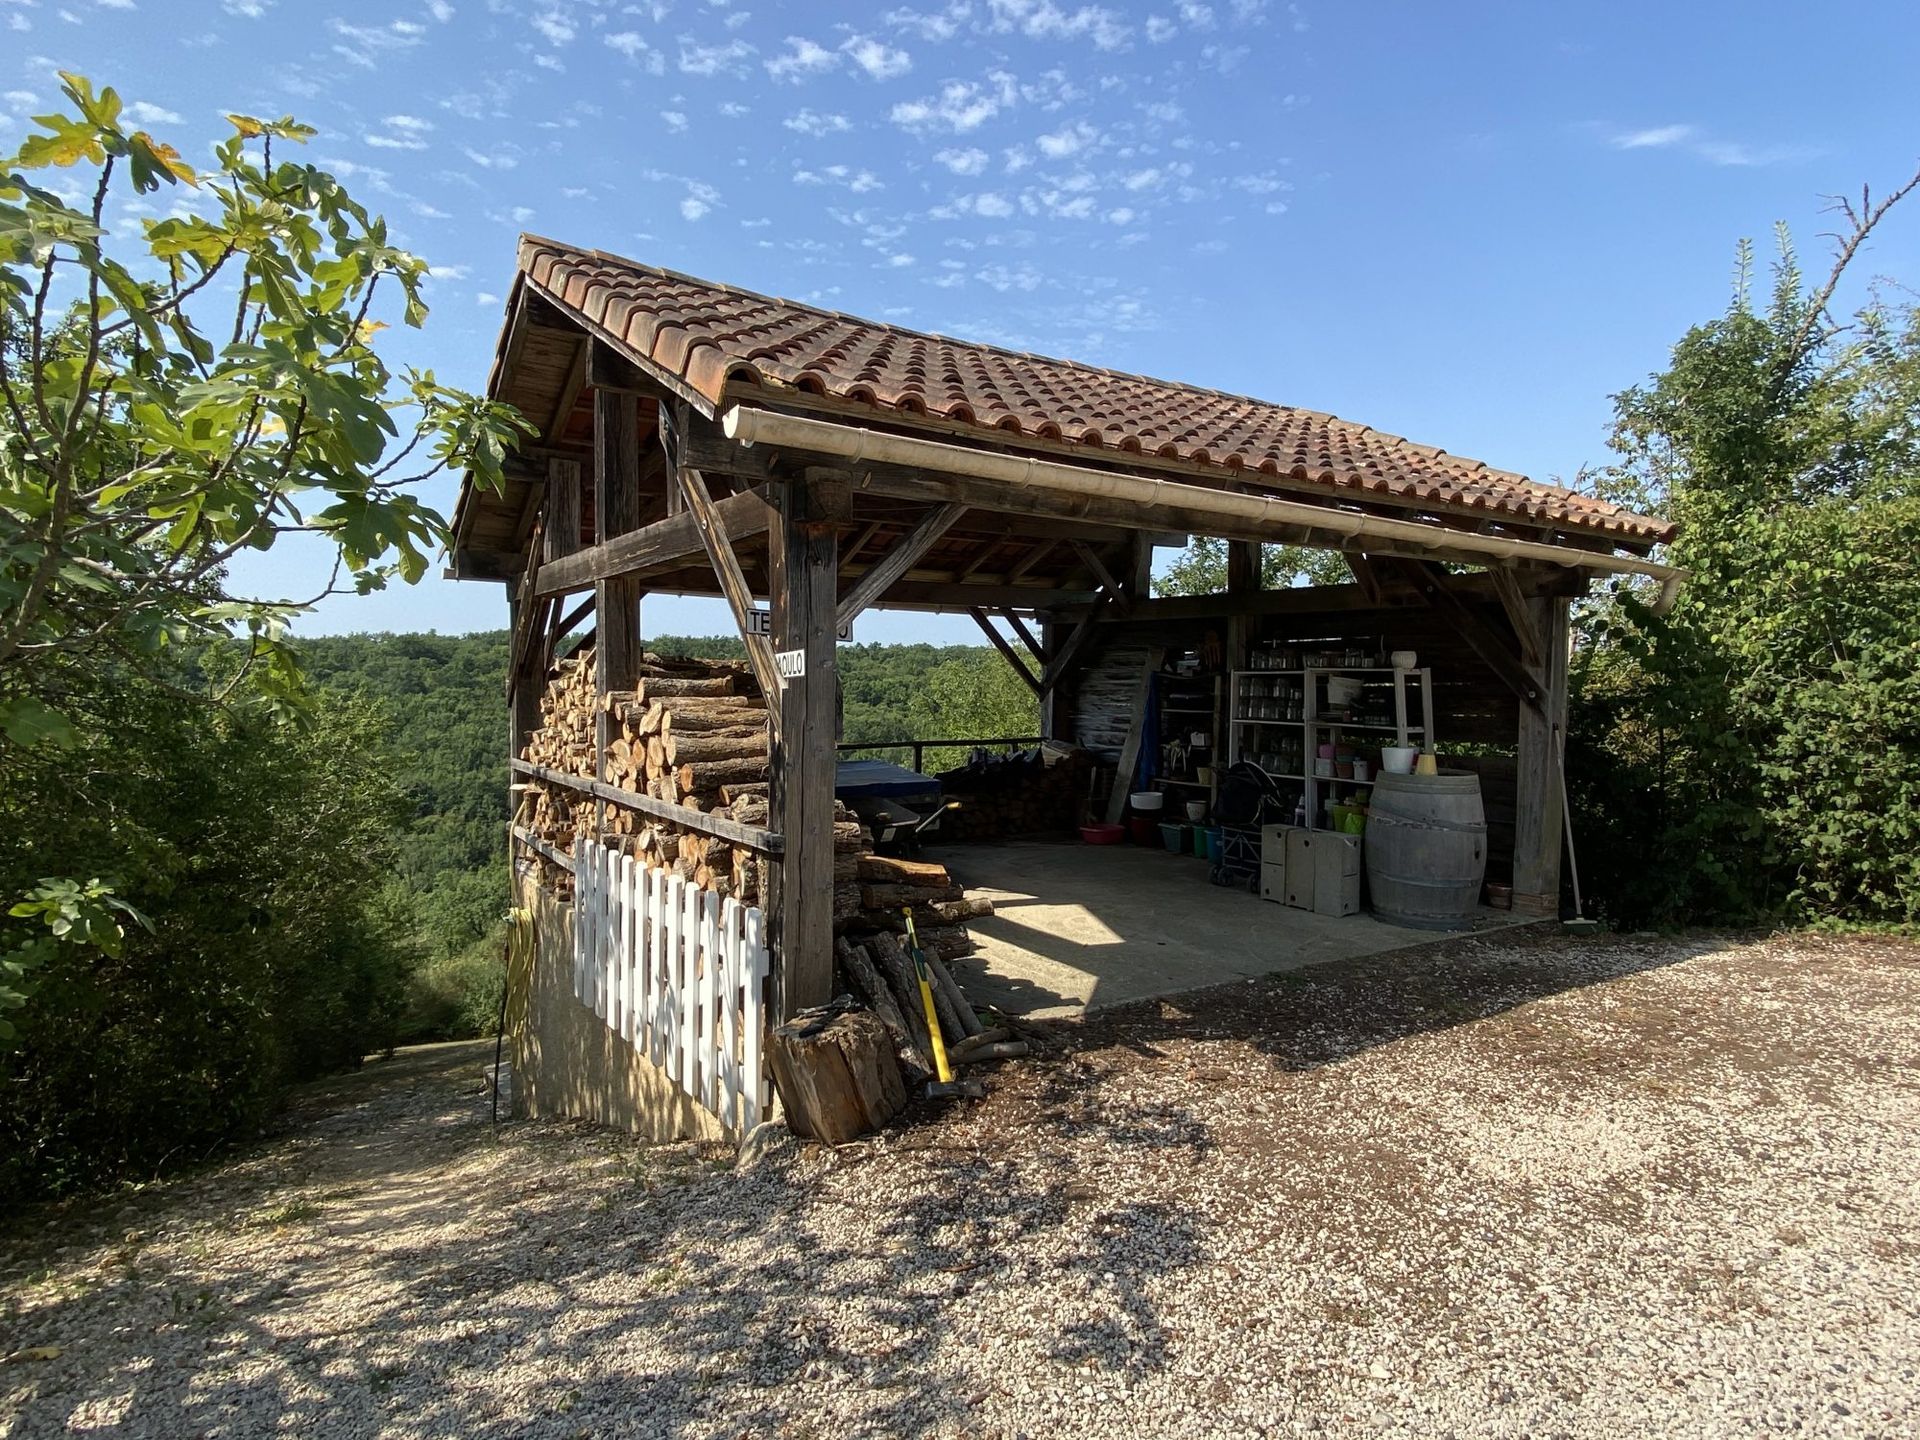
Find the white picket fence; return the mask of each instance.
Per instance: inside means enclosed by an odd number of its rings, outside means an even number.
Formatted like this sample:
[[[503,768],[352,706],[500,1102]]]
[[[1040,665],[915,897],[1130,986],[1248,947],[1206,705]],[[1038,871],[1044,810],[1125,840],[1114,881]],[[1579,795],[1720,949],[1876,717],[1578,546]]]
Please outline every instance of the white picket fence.
[[[766,1115],[772,1097],[763,1059],[764,982],[769,968],[762,913],[582,837],[575,844],[574,995],[623,1040],[665,1072],[680,1089],[742,1135]]]

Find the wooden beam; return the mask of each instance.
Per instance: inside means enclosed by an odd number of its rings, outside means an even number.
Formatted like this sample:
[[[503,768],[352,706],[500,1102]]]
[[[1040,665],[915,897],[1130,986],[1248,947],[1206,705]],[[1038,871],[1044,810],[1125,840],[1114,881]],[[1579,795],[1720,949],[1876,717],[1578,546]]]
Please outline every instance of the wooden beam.
[[[1455,591],[1450,574],[1434,562],[1402,562],[1424,597],[1453,624],[1460,636],[1527,708],[1543,713],[1546,696],[1546,683],[1519,659],[1512,641],[1498,633],[1474,607],[1470,605]]]
[[[1042,693],[1042,684],[999,632],[985,613],[977,608],[970,608],[968,613],[994,646],[1037,697]]]
[[[1112,592],[1102,592],[1092,609],[1060,647],[1043,672],[1042,681],[1044,688],[1052,690],[1069,671],[1074,662],[1090,641],[1107,611],[1114,606]]]
[[[578,346],[554,410],[542,432],[543,437],[550,443],[557,443],[563,435],[567,424],[586,384],[590,342],[583,336]]]
[[[557,850],[534,832],[516,824],[511,828],[514,838],[537,852],[549,861],[570,873],[575,870],[572,857]]]
[[[644,575],[681,566],[705,554],[705,540],[693,517],[683,514],[655,523],[542,568],[539,593],[552,594],[578,590],[608,576],[626,574]],[[713,503],[715,515],[730,541],[740,541],[766,532],[772,520],[764,493],[750,490]]]
[[[858,560],[860,553],[884,526],[884,521],[874,520],[867,524],[858,536],[850,545],[842,547],[840,560],[843,572]]]
[[[1095,577],[1100,588],[1117,595],[1122,587],[1097,552],[1083,540],[1073,539],[1069,543]]]
[[[729,528],[699,471],[683,465],[675,468],[677,483],[735,621],[755,677],[768,700],[770,715],[779,709],[774,702],[783,686],[775,665],[773,649],[766,638],[753,631],[754,598],[731,543]]]
[[[596,338],[589,342],[586,382],[597,391],[612,391],[649,399],[658,397],[659,388],[638,366],[616,351],[603,340]]]
[[[837,607],[837,624],[844,627],[884,595],[946,532],[965,511],[965,506],[947,503],[930,511],[859,580]]]
[[[834,813],[838,695],[836,594],[838,533],[836,521],[822,517],[836,507],[830,487],[803,478],[776,490],[774,526],[768,543],[773,635],[780,650],[799,654],[802,673],[769,696],[780,714],[771,749],[770,806],[774,825],[797,841],[773,870],[768,913],[774,937],[776,1016],[785,1020],[801,1009],[828,1002],[834,991],[833,915]]]
[[[1534,610],[1521,589],[1518,577],[1511,566],[1495,565],[1488,568],[1488,577],[1519,642],[1521,658],[1528,669],[1537,672],[1543,668],[1547,647],[1543,637],[1537,628]]]
[[[1026,645],[1037,661],[1044,666],[1049,657],[1048,652],[1015,610],[1003,607],[999,612]]]
[[[1059,545],[1059,541],[1055,539],[1045,541],[1029,550],[1007,573],[1005,578],[1009,584],[1014,583],[1029,572]]]
[[[784,836],[772,830],[742,824],[729,818],[682,806],[599,781],[591,780],[514,758],[508,762],[511,770],[662,820],[772,856],[784,854]]]

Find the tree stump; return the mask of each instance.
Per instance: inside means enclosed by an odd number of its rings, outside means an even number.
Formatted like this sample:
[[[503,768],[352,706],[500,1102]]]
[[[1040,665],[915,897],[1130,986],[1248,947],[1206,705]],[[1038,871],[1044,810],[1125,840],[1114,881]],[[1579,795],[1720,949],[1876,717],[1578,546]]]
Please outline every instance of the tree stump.
[[[791,1128],[797,1135],[840,1144],[883,1126],[906,1107],[907,1093],[887,1027],[872,1012],[843,1005],[806,1010],[771,1032],[768,1050],[775,1081]]]

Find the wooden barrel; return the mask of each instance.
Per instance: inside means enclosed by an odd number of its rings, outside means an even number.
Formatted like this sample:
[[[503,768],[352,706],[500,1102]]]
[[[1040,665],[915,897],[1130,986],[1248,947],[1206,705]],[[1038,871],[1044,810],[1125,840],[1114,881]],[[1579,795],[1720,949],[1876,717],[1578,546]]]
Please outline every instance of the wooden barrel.
[[[1487,831],[1478,775],[1462,772],[1443,772],[1439,775],[1381,774],[1374,783],[1364,840],[1365,864],[1373,911],[1382,921],[1416,928],[1446,930],[1470,927],[1485,879]]]

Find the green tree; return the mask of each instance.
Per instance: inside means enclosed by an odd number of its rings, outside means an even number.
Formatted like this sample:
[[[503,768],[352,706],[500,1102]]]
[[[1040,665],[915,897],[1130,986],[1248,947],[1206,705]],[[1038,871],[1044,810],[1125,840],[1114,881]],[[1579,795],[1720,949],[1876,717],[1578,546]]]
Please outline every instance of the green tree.
[[[14,746],[76,743],[93,677],[116,670],[177,683],[182,669],[165,661],[184,646],[246,635],[237,663],[213,672],[215,697],[246,693],[283,707],[298,700],[301,676],[283,634],[289,618],[323,595],[418,578],[446,527],[409,492],[421,478],[452,465],[491,485],[522,425],[511,410],[440,385],[430,372],[391,373],[374,344],[389,312],[420,325],[425,262],[392,244],[386,228],[324,171],[278,154],[314,133],[296,121],[233,116],[212,171],[197,171],[172,147],[128,124],[117,93],[63,73],[68,112],[45,114],[0,171],[0,733]],[[24,976],[59,938],[117,944],[121,913],[95,871],[84,880],[50,880],[19,901],[0,945],[0,1012],[23,1004]],[[335,569],[322,594],[293,600],[236,593],[227,568],[243,552],[268,550],[291,533],[318,536],[332,548]],[[131,239],[114,206],[169,186],[193,190],[195,203],[164,219],[142,218]],[[77,205],[34,177],[47,169],[79,171]]]
[[[1292,545],[1262,545],[1260,589],[1286,589],[1298,584],[1329,585],[1350,582],[1352,572],[1338,552]],[[1166,571],[1153,580],[1156,595],[1199,595],[1225,593],[1228,584],[1227,541],[1209,537],[1195,537],[1173,560]]]
[[[1664,372],[1616,397],[1616,466],[1600,478],[1610,494],[1665,508],[1683,527],[1669,557],[1692,573],[1669,617],[1654,618],[1631,588],[1588,610],[1576,673],[1572,755],[1580,817],[1599,832],[1588,846],[1616,909],[1628,919],[1705,920],[1777,915],[1920,921],[1920,520],[1920,318],[1911,304],[1874,293],[1848,318],[1835,317],[1835,298],[1860,247],[1892,207],[1920,184],[1920,175],[1882,202],[1841,205],[1847,228],[1825,280],[1809,286],[1784,231],[1766,303],[1752,299],[1750,251],[1743,245],[1734,300],[1724,315],[1686,333]]]

